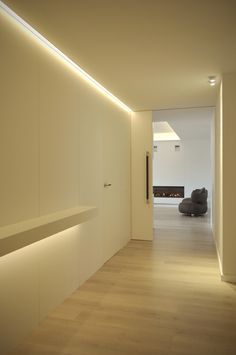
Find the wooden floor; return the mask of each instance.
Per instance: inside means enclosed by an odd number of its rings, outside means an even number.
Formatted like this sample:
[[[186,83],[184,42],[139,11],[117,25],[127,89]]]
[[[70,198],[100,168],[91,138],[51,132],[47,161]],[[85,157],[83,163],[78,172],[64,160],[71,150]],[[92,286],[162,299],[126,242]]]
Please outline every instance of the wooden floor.
[[[179,215],[176,207],[155,207],[155,238],[153,242],[132,241],[108,262],[87,282],[51,314],[13,354],[30,355],[54,355],[59,354],[76,355],[140,355],[158,354],[163,355],[236,355],[236,286],[220,281],[217,258],[209,227],[209,219],[205,217],[187,217]]]

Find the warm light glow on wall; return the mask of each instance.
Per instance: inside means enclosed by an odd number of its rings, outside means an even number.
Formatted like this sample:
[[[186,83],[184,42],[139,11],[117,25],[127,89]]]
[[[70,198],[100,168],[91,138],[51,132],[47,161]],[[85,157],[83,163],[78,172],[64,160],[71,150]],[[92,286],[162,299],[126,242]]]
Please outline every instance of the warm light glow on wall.
[[[80,227],[81,226],[78,225],[65,229],[62,231],[55,234],[50,235],[50,237],[43,239],[23,247],[22,247],[0,257],[0,266],[5,262],[9,262],[9,260],[18,260],[18,258],[23,257],[28,254],[29,256],[34,251],[35,255],[39,252],[39,248],[43,248],[40,250],[49,250],[50,246],[53,246],[54,250],[59,244],[57,243],[69,243],[69,238],[74,238],[75,241],[79,236],[80,231]]]
[[[80,76],[91,85],[107,97],[114,103],[120,107],[124,110],[131,113],[133,111],[115,96],[99,83],[85,71],[77,64],[68,57],[37,31],[30,25],[25,21],[6,5],[0,0],[0,9],[6,14],[12,18],[21,26],[29,32],[36,39],[42,44],[54,52],[58,56],[62,59],[74,69],[75,69]]]

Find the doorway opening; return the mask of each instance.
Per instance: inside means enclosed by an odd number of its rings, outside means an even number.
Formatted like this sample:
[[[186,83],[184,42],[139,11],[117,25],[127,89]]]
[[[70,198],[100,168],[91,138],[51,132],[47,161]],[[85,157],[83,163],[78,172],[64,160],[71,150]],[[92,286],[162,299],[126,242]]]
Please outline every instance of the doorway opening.
[[[191,195],[194,190],[207,189],[207,212],[203,214],[197,223],[211,223],[212,207],[212,199],[214,148],[213,135],[214,107],[205,107],[203,108],[194,108],[158,110],[153,112],[153,191],[154,213],[154,227],[163,222],[163,215],[165,220],[177,218],[178,223],[189,224],[189,216],[194,214],[181,214],[179,210],[179,204],[186,198],[191,199]],[[162,216],[162,222],[158,219]]]

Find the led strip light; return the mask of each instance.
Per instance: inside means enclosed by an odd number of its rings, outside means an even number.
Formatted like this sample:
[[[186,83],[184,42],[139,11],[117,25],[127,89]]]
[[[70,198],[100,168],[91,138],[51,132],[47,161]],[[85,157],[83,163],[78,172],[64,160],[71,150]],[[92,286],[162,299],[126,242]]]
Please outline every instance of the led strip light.
[[[106,96],[112,101],[126,111],[130,113],[133,111],[115,96],[104,87],[92,77],[78,65],[50,42],[30,25],[25,21],[6,5],[0,0],[0,9],[1,9],[18,23],[22,26],[28,31],[42,44],[47,47],[59,56],[65,61],[80,74],[81,77],[91,84],[98,90]]]

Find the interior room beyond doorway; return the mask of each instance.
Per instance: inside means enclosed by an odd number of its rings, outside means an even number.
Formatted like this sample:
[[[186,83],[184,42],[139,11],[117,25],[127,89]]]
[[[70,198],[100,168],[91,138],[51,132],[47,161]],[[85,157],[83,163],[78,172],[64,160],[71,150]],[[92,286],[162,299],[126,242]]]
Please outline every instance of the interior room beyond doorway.
[[[205,187],[208,192],[208,219],[210,218],[212,207],[212,186],[213,154],[212,125],[214,114],[214,108],[210,107],[204,108],[194,108],[163,110],[153,111],[153,182],[154,206],[166,205],[175,206],[176,215],[178,212],[178,204],[185,198],[190,197],[193,190]]]

